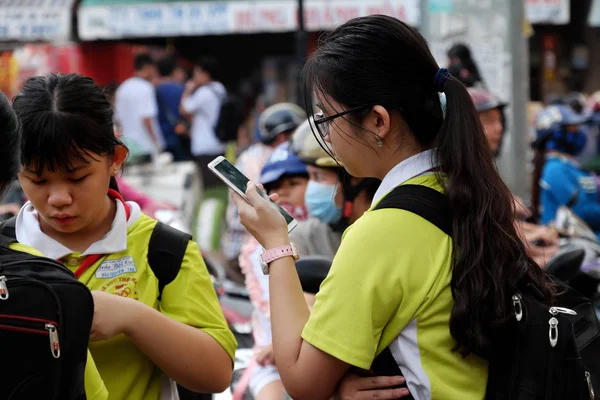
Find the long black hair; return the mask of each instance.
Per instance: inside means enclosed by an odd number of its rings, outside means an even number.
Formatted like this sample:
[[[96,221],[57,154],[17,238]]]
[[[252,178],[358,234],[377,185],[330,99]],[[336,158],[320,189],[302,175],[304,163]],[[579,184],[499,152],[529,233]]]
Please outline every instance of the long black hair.
[[[22,127],[21,164],[33,167],[39,176],[46,169],[50,171],[61,170],[72,170],[74,160],[88,161],[92,154],[107,156],[113,155],[116,146],[125,146],[114,133],[113,120],[113,112],[110,104],[102,89],[90,78],[74,74],[52,74],[45,76],[40,76],[29,78],[21,91],[14,99],[13,107],[21,122]],[[117,189],[114,177],[111,181],[111,188]]]
[[[477,113],[466,89],[457,79],[450,77],[439,87],[433,83],[439,68],[424,39],[414,28],[394,18],[378,15],[352,19],[325,37],[307,63],[303,74],[307,99],[317,90],[334,99],[346,109],[359,108],[364,105],[380,105],[401,116],[421,147],[433,149],[440,171],[438,178],[451,205],[453,224],[453,272],[451,286],[454,302],[450,322],[450,331],[457,343],[457,349],[465,356],[472,352],[486,358],[490,355],[495,322],[502,321],[513,313],[511,298],[524,278],[538,286],[549,302],[553,293],[546,285],[544,275],[536,264],[528,257],[513,225],[515,215],[511,193],[498,174]],[[349,113],[348,121],[359,127],[365,112]],[[442,90],[446,97],[446,113],[443,117],[438,91]],[[362,140],[359,136],[347,134],[356,140]]]
[[[0,167],[0,196],[11,182],[15,179],[19,166],[19,154],[18,150],[19,140],[19,125],[18,120],[8,100],[4,94],[0,91],[0,160],[2,164]]]

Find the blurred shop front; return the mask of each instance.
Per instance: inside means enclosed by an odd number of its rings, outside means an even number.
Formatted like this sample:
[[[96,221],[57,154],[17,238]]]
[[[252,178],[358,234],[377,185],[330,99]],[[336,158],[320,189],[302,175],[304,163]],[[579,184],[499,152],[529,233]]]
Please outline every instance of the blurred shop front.
[[[0,0],[0,90],[9,96],[14,95],[27,77],[49,72],[77,70],[78,58],[76,54],[75,45],[71,43],[73,10],[74,0]]]
[[[528,19],[533,25],[533,33],[529,41],[530,67],[530,90],[531,100],[544,102],[556,95],[574,91],[592,93],[600,88],[600,0],[527,0]]]
[[[222,79],[228,88],[248,98],[262,93],[270,101],[296,101],[298,65],[295,33],[298,29],[297,0],[217,1],[123,0],[83,0],[78,12],[78,34],[81,41],[90,44],[110,46],[116,42],[147,46],[147,50],[160,52],[159,48],[172,49],[180,58],[191,61],[208,54],[215,56],[220,62]],[[420,0],[375,0],[366,2],[355,0],[305,0],[305,26],[310,36],[304,53],[309,54],[315,46],[319,33],[332,28],[354,17],[378,13],[392,15],[418,27],[420,20]],[[131,59],[126,59],[122,53],[118,63],[131,63]],[[115,75],[115,79],[119,81],[124,77]]]

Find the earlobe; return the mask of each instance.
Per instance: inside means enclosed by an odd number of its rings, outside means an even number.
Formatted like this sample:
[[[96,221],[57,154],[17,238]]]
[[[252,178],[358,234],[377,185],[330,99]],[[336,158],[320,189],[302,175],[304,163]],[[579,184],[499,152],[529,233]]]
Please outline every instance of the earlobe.
[[[128,149],[123,146],[116,146],[113,154],[111,168],[114,175],[116,175],[124,162],[125,162],[126,159],[128,154]]]
[[[376,121],[375,125],[376,129],[375,131],[380,141],[386,137],[390,130],[390,119],[391,121],[390,115],[386,108],[379,105],[375,105],[372,110],[376,115]]]

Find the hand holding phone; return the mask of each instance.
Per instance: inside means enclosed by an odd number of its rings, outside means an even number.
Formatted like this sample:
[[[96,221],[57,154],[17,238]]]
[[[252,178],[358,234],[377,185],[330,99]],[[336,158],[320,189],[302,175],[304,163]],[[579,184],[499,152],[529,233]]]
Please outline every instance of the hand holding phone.
[[[208,164],[210,170],[229,187],[243,198],[249,203],[250,202],[246,194],[246,189],[248,185],[249,179],[223,156],[220,156]],[[288,233],[292,231],[297,225],[297,221],[286,211],[276,203],[271,201],[267,194],[259,188],[257,188],[258,194],[265,199],[270,201],[284,218],[288,227]]]

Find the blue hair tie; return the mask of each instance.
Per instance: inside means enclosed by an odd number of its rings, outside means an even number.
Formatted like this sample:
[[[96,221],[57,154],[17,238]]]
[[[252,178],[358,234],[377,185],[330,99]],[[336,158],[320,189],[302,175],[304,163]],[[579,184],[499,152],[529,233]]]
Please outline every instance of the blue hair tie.
[[[440,68],[437,72],[434,77],[434,84],[438,92],[444,92],[443,87],[445,82],[450,78],[451,78],[451,74],[449,72],[446,68]]]

